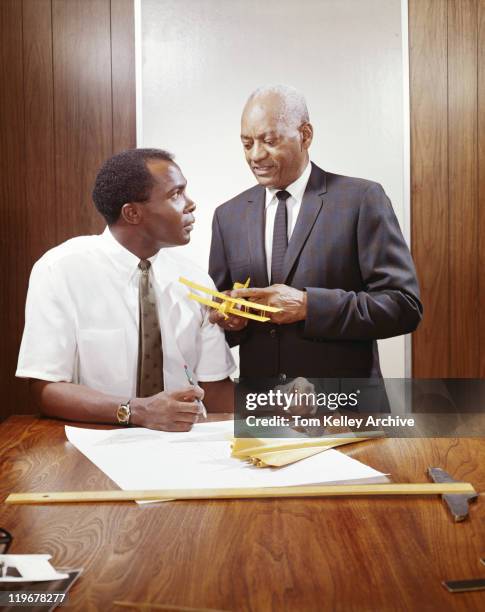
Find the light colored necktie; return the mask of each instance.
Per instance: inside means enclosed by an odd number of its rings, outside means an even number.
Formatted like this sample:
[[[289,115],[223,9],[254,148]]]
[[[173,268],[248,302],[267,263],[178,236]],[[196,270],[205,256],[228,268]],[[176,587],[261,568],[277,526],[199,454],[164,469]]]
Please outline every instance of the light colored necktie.
[[[151,265],[149,260],[141,260],[137,266],[141,269],[139,284],[139,335],[137,381],[137,397],[146,397],[154,395],[164,389],[163,374],[163,360],[161,334],[155,294],[151,280],[150,269]]]

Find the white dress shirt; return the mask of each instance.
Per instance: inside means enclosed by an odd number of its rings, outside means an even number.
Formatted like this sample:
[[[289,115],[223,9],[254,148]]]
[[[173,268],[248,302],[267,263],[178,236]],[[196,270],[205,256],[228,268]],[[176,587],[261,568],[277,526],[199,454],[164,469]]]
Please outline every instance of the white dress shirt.
[[[79,383],[108,394],[134,398],[136,391],[139,305],[138,288],[141,271],[138,267],[139,258],[119,244],[107,227],[103,234],[74,238],[50,250],[34,265],[30,279],[26,307],[26,319],[16,376],[36,379]],[[161,249],[151,260],[151,276],[157,299],[162,337],[164,381],[165,389],[171,391],[188,386],[183,365],[190,367],[197,381],[216,381],[226,378],[236,367],[221,329],[208,321],[208,308],[188,298],[188,289],[177,280],[181,276],[214,289],[214,284],[208,275],[172,249]]]
[[[310,161],[299,178],[285,189],[290,195],[286,202],[288,225],[288,241],[289,243],[300,210],[303,197],[311,172],[311,164]],[[274,224],[278,202],[275,194],[281,189],[271,188],[266,188],[265,213],[265,244],[267,268],[268,279],[271,283],[271,273],[272,251]]]

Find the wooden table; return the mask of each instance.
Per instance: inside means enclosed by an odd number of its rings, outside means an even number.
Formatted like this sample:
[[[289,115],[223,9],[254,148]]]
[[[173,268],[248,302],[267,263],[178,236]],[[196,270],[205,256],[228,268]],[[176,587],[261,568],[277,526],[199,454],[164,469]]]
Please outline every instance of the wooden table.
[[[485,507],[483,496],[472,506],[470,520],[455,525],[439,498],[399,498],[348,498],[170,502],[141,506],[130,503],[83,504],[32,506],[0,505],[0,524],[14,535],[11,553],[52,553],[55,566],[84,567],[84,574],[72,590],[69,610],[123,610],[113,605],[115,600],[157,603],[223,610],[279,611],[366,610],[485,610],[485,592],[450,594],[441,586],[441,580],[485,577],[485,567],[478,562],[485,553]],[[80,490],[118,488],[66,440],[62,422],[31,417],[12,417],[0,426],[0,500],[15,491]],[[478,491],[485,491],[485,439],[389,439],[373,440],[343,451],[379,470],[390,473],[397,482],[425,482],[426,466],[441,466],[459,479],[470,481]]]

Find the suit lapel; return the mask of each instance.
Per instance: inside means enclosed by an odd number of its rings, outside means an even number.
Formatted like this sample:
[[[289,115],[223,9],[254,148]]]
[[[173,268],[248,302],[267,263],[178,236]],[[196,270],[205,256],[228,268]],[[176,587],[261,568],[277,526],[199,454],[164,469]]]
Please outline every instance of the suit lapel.
[[[251,280],[250,285],[254,287],[265,287],[269,285],[267,274],[266,265],[265,242],[265,189],[257,185],[254,189],[249,199],[248,228],[248,241],[250,249],[250,260]]]
[[[291,237],[285,257],[283,270],[284,276],[283,283],[285,283],[294,265],[315,222],[323,203],[322,195],[326,192],[326,173],[312,163],[312,169],[308,183],[302,202],[294,230]]]

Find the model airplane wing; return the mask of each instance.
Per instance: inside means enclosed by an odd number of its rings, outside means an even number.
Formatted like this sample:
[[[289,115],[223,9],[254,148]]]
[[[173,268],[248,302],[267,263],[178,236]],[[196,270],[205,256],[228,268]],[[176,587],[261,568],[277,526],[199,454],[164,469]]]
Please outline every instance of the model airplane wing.
[[[281,309],[238,298],[233,298],[225,294],[198,284],[191,281],[181,276],[178,281],[192,289],[203,292],[218,298],[225,302],[229,302],[233,304],[237,304],[244,307],[265,312],[271,312],[275,313],[281,311]],[[216,303],[212,302],[206,305],[215,307]],[[235,313],[239,315],[239,312]]]
[[[183,277],[179,277],[179,281],[191,289],[202,292],[219,299],[221,301],[214,301],[208,297],[204,297],[196,293],[190,292],[188,297],[200,303],[212,308],[216,309],[223,314],[226,319],[230,314],[262,322],[270,321],[270,318],[264,314],[270,312],[279,312],[282,310],[277,308],[242,299],[233,298],[223,293],[193,282]],[[249,277],[245,284],[237,283],[233,284],[235,289],[242,288],[247,288],[249,284]],[[261,314],[256,314],[252,312],[248,312],[248,308],[261,312]]]

